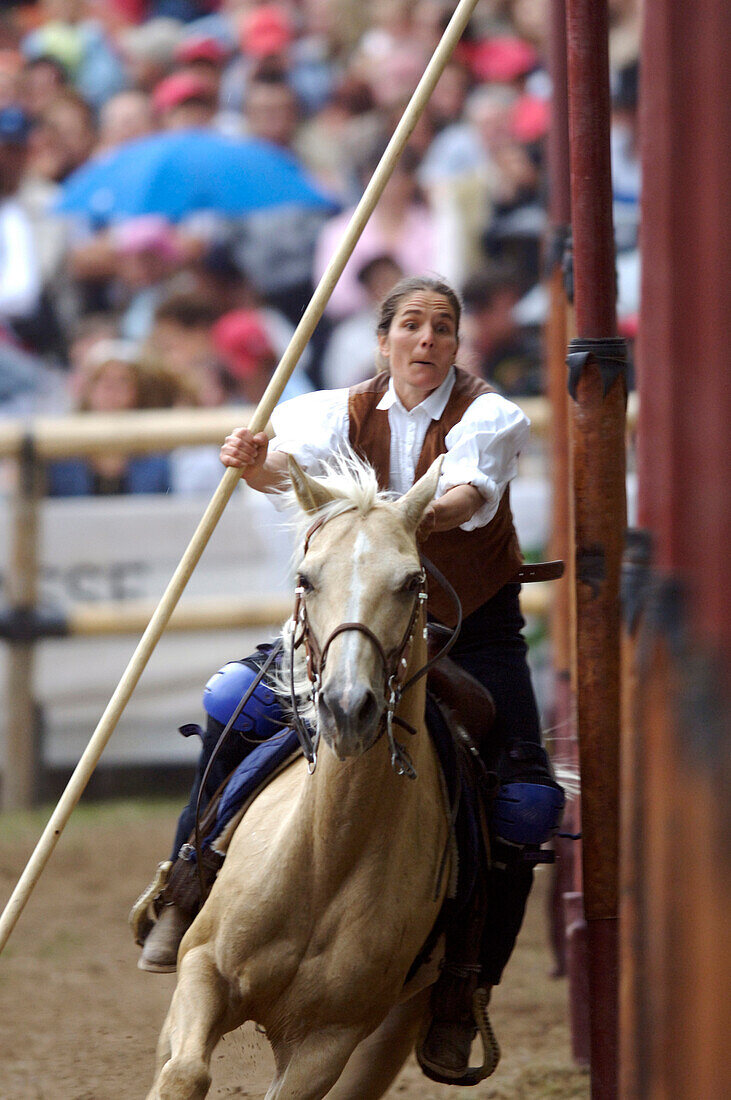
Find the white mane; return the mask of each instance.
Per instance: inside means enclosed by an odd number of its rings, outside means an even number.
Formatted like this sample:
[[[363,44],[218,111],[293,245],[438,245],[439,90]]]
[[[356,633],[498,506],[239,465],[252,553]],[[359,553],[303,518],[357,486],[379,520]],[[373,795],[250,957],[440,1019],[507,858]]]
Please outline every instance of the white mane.
[[[324,466],[323,470],[314,479],[338,498],[327,504],[316,513],[305,513],[300,507],[292,487],[282,491],[281,498],[286,505],[296,509],[298,515],[294,522],[297,528],[305,532],[315,520],[321,517],[328,520],[349,510],[356,510],[362,515],[368,514],[378,503],[394,500],[394,493],[380,490],[374,468],[349,447],[335,452]]]

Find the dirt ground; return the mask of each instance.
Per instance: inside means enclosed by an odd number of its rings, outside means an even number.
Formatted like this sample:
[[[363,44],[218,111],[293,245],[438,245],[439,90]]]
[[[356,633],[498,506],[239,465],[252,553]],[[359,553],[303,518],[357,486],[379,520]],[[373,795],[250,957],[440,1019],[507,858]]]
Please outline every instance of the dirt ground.
[[[169,847],[176,810],[172,804],[124,803],[77,808],[0,958],[0,1090],[1,1100],[136,1100],[145,1096],[150,1083],[156,1041],[173,989],[175,976],[143,974],[136,967],[137,953],[126,924],[128,909]],[[589,1077],[571,1062],[565,980],[551,980],[544,910],[549,874],[542,870],[533,893],[525,926],[502,984],[494,995],[491,1016],[504,1054],[495,1075],[472,1090],[431,1084],[411,1059],[387,1095],[390,1100],[545,1100],[582,1100],[589,1096]],[[214,1080],[210,1097],[263,1098],[268,1082],[268,1052],[262,1039],[248,1026],[223,1040],[214,1056]],[[0,900],[4,906],[47,820],[48,813],[0,816]]]

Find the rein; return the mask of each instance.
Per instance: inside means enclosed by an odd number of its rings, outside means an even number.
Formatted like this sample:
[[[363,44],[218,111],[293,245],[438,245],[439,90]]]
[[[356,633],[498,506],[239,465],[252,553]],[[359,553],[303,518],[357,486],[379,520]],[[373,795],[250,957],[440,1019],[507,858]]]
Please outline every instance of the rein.
[[[312,630],[307,616],[305,588],[298,586],[295,591],[290,648],[290,690],[293,721],[311,775],[316,768],[318,733],[313,739],[307,726],[299,714],[294,682],[294,651],[304,644],[307,674],[312,686],[312,697],[315,707],[329,649],[334,639],[342,633],[356,631],[365,635],[374,646],[383,667],[386,722],[378,737],[386,733],[391,753],[391,763],[397,773],[415,779],[417,774],[406,748],[395,739],[393,725],[399,725],[412,734],[417,731],[396,716],[395,712],[405,692],[432,668],[436,662],[450,651],[458,636],[462,621],[461,603],[453,587],[431,562],[421,555],[422,565],[419,588],[416,594],[410,617],[400,643],[387,654],[380,640],[368,626],[358,621],[344,622],[335,627],[321,648]],[[445,589],[455,605],[457,622],[453,631],[442,627],[450,635],[441,649],[407,680],[403,680],[408,666],[408,657],[419,611],[427,602],[426,571]],[[310,528],[305,536],[304,549],[306,554],[312,536],[327,521],[321,516]],[[426,641],[427,626],[423,634]]]

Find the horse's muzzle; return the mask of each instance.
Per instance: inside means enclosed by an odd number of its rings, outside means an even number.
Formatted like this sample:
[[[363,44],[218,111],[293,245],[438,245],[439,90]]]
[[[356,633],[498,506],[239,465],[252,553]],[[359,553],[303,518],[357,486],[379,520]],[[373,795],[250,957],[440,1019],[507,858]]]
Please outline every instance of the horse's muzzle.
[[[357,684],[343,692],[331,686],[324,686],[318,697],[318,719],[322,735],[340,760],[360,755],[368,749],[377,736],[382,710],[373,691],[365,685]]]

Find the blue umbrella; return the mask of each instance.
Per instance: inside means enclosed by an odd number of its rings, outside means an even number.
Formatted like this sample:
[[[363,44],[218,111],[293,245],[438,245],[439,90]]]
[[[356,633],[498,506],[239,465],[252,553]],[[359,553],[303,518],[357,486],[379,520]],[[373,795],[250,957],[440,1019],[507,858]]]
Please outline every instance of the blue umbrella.
[[[223,215],[237,215],[284,205],[337,210],[337,203],[317,187],[294,156],[276,146],[258,140],[229,138],[212,131],[194,129],[160,133],[133,141],[94,158],[67,179],[55,208],[57,212],[86,215],[98,223],[108,223],[127,217],[155,213],[176,221],[195,211],[214,211]]]

